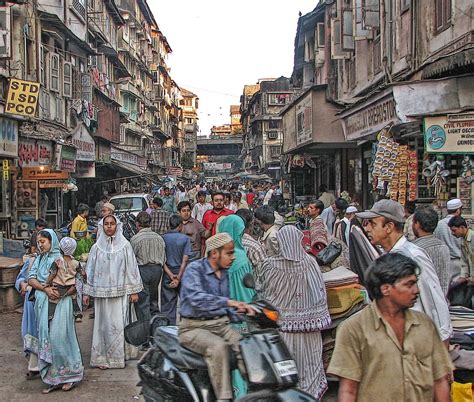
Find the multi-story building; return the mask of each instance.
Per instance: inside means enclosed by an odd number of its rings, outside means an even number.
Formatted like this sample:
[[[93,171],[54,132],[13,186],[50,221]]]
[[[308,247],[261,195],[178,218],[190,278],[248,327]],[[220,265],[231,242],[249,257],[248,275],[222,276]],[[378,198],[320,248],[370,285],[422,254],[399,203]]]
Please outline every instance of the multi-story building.
[[[232,135],[232,131],[231,126],[230,124],[222,124],[224,125],[215,126],[211,127],[210,134],[211,138],[216,137],[226,137]]]
[[[232,134],[242,134],[242,127],[241,118],[240,105],[231,105],[230,108],[230,115],[231,121],[230,125]]]
[[[183,111],[183,116],[185,148],[183,167],[190,169],[196,166],[197,144],[197,134],[199,130],[198,117],[199,99],[197,95],[183,88],[181,90],[182,99],[180,101],[180,105]]]
[[[283,113],[285,135],[283,149],[288,156],[285,166],[290,166],[294,180],[301,192],[310,187],[304,183],[312,183],[313,195],[318,184],[326,184],[337,191],[348,190],[365,207],[381,196],[389,196],[402,202],[409,200],[428,203],[435,201],[442,207],[449,196],[465,197],[465,214],[474,214],[469,198],[473,195],[462,177],[472,163],[473,148],[465,128],[473,125],[474,93],[469,89],[474,79],[474,29],[472,15],[472,0],[442,0],[434,2],[418,2],[407,0],[338,0],[334,2],[320,2],[312,12],[300,17],[295,42],[295,60],[292,81],[301,93]],[[402,150],[409,149],[409,176],[388,180],[393,174],[380,175],[380,170],[385,171],[385,164],[380,168],[374,155],[384,147],[378,141],[381,132]],[[405,155],[401,160],[394,157],[393,164],[388,163],[388,169],[406,171],[398,165],[407,159]],[[329,160],[322,153],[325,147],[335,149],[334,157]],[[328,166],[328,173],[322,178],[319,173],[323,164]],[[441,163],[437,169],[431,168],[435,160]],[[305,113],[298,117],[305,106],[308,111],[308,119]],[[340,140],[345,141],[345,150],[341,148]],[[310,92],[312,101],[307,99]]]
[[[243,146],[244,168],[253,173],[265,173],[274,178],[280,178],[280,161],[282,138],[282,119],[279,114],[286,105],[290,103],[294,92],[290,85],[289,78],[281,77],[277,79],[267,79],[259,81],[258,89],[254,92],[255,88],[246,86],[241,101],[241,107],[243,130]]]

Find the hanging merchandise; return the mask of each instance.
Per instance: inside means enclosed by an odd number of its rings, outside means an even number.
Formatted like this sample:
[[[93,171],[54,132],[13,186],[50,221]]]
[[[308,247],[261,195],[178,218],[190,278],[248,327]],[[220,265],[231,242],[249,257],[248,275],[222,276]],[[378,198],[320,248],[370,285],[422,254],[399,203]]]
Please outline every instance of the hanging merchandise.
[[[464,180],[466,182],[469,184],[473,182],[474,180],[473,171],[472,173],[473,169],[474,162],[469,155],[465,155],[461,163],[461,176]]]
[[[428,186],[433,188],[436,197],[439,197],[442,193],[446,191],[447,178],[450,173],[448,169],[445,169],[444,155],[438,155],[433,159],[425,158],[424,163],[423,176],[426,178]]]

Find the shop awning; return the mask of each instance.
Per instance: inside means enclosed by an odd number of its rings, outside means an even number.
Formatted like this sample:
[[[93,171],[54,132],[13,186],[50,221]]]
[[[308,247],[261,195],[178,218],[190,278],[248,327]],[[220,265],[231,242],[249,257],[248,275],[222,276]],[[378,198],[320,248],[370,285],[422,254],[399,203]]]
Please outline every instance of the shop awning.
[[[144,175],[148,175],[151,173],[137,166],[128,163],[122,162],[116,160],[112,160],[110,165],[109,166],[113,168],[116,167],[127,172],[135,174]]]

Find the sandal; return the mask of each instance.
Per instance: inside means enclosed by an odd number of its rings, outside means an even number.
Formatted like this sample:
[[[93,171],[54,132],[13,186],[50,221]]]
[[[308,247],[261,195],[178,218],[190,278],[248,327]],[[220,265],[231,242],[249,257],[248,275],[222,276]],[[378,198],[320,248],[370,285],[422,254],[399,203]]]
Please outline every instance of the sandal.
[[[59,385],[51,385],[46,389],[42,390],[42,394],[48,394],[54,391],[58,390],[62,388],[62,384],[57,384]]]
[[[38,371],[28,371],[26,374],[26,379],[29,380],[35,379],[35,378],[39,376],[40,372]]]
[[[62,391],[67,392],[71,390],[75,387],[77,383],[73,382],[69,383],[67,383],[62,386]]]

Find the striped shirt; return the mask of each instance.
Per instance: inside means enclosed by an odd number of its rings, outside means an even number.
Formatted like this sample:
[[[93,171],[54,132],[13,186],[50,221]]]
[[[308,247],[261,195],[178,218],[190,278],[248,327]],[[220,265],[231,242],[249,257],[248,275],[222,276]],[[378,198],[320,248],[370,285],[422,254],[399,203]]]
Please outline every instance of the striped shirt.
[[[247,233],[244,233],[242,239],[242,244],[252,265],[254,270],[258,270],[260,266],[267,257],[265,250],[262,244],[260,243]]]
[[[132,237],[130,241],[138,263],[138,265],[158,264],[163,266],[166,260],[165,247],[165,243],[161,236],[154,232],[149,228],[144,228]]]
[[[416,239],[412,242],[425,251],[432,261],[440,282],[440,284],[444,294],[447,295],[449,286],[450,274],[449,270],[450,268],[450,259],[449,248],[440,240],[433,235],[428,235]]]

